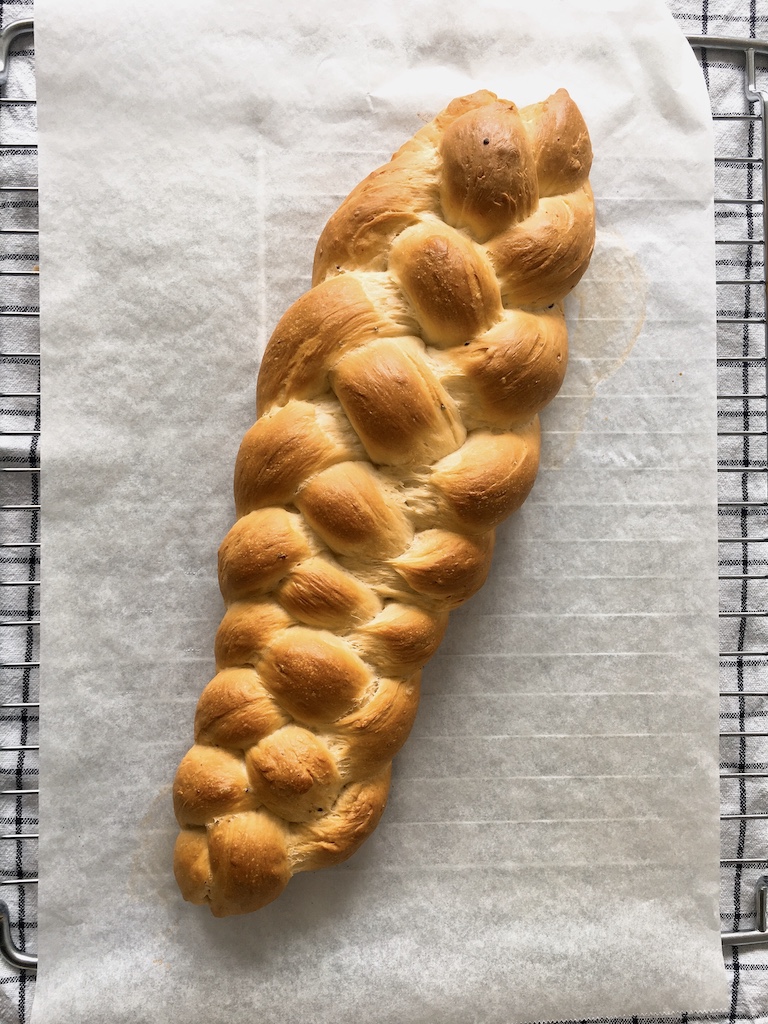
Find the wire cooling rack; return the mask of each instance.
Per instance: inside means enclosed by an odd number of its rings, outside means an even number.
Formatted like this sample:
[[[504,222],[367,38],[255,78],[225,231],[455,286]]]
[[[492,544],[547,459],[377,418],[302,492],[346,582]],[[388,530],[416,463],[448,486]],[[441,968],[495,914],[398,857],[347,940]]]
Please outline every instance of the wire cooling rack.
[[[765,131],[768,96],[759,89],[768,42],[711,37],[689,37],[711,90],[716,147],[715,172],[718,303],[718,436],[721,645],[722,910],[724,946],[738,966],[739,947],[768,941],[768,729],[768,504],[768,321],[766,317],[765,241],[768,237],[768,136]],[[40,535],[40,373],[37,206],[36,113],[32,21],[10,24],[0,35],[0,444],[0,514],[0,888],[0,953],[17,974],[0,978],[1,986],[18,984],[19,1019],[26,1020],[26,993],[38,961],[26,948],[36,925]],[[718,66],[718,96],[713,95],[708,71]],[[723,86],[723,68],[732,78]]]
[[[0,982],[18,985],[18,1003],[22,1020],[27,987],[38,962],[27,950],[30,932],[36,928],[37,827],[39,622],[40,476],[38,450],[40,427],[40,389],[36,126],[31,21],[14,23],[0,34],[0,441],[3,447],[0,468],[0,708],[0,894],[8,901],[0,903],[0,953],[19,973]]]
[[[710,86],[715,138],[715,230],[717,278],[719,567],[720,591],[722,876],[726,947],[768,942],[768,839],[766,799],[768,736],[764,723],[768,712],[768,646],[765,629],[768,612],[768,389],[765,241],[768,237],[768,137],[765,130],[768,95],[760,90],[768,42],[708,36],[688,38],[698,55],[708,84],[713,61],[729,75],[719,75],[717,97]]]

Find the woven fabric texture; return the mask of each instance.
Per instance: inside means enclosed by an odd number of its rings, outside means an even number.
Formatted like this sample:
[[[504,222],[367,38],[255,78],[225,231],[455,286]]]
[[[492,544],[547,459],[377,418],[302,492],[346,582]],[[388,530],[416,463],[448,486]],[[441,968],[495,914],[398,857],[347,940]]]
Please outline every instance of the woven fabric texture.
[[[767,733],[766,737],[727,736],[722,740],[721,769],[725,775],[768,771],[768,697],[743,695],[751,691],[767,691],[768,618],[759,614],[768,610],[768,546],[758,538],[768,537],[768,508],[765,504],[768,466],[765,400],[742,397],[766,394],[764,269],[762,237],[760,126],[752,120],[715,120],[717,200],[716,208],[717,278],[724,283],[718,285],[718,393],[737,397],[719,399],[720,563],[721,582],[721,691],[721,725],[723,733]],[[0,300],[0,424],[3,468],[0,505],[33,507],[3,512],[0,564],[0,595],[0,703],[34,704],[37,698],[38,625],[38,600],[40,524],[35,506],[39,505],[38,453],[39,410],[39,339],[36,317],[37,284],[32,276],[4,276]],[[768,820],[727,817],[723,824],[721,910],[723,931],[754,928],[753,886],[768,865],[768,848]],[[768,39],[768,4],[750,0],[666,0],[674,17],[685,34]],[[726,1016],[663,1018],[671,1024],[697,1020],[768,1022],[768,948],[726,949],[726,962],[732,980],[730,1009]],[[35,141],[35,110],[32,104],[7,105],[0,108],[0,185],[35,185],[34,150],[20,144]],[[723,114],[755,113],[745,96],[741,59],[708,49],[699,55],[714,113]],[[34,996],[34,975],[0,964],[0,1024],[26,1024]],[[32,885],[0,885],[0,896],[9,906],[14,942],[22,949],[36,949],[36,888]],[[768,786],[764,780],[734,777],[722,781],[722,812],[725,816],[768,813]],[[34,790],[37,786],[37,751],[0,749],[0,791]],[[0,708],[0,748],[36,746],[38,713],[35,707]],[[36,796],[0,795],[0,836],[34,834],[38,828]],[[35,841],[0,838],[0,881],[37,876]],[[0,228],[34,229],[38,223],[35,193],[0,192]],[[34,271],[38,262],[35,234],[4,234],[0,250],[1,271]],[[3,95],[34,97],[34,52],[28,36],[14,49],[10,80]],[[32,0],[0,1],[0,27],[34,14]],[[768,62],[758,62],[758,84],[768,90]],[[752,858],[755,864],[727,863]]]

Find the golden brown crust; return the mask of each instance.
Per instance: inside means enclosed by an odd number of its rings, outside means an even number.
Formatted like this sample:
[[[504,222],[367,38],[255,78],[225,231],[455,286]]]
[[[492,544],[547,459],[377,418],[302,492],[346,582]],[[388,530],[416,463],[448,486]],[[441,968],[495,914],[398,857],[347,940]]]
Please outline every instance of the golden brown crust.
[[[373,591],[361,583],[354,575],[345,571],[327,557],[320,556],[303,561],[294,571],[279,590],[279,600],[284,609],[302,623],[328,629],[342,630],[373,617],[381,609],[381,602]]]
[[[204,828],[194,829],[183,828],[178,834],[174,851],[174,874],[184,899],[195,904],[207,903],[212,884],[212,877],[207,836]]]
[[[246,762],[256,798],[269,810],[289,822],[315,821],[332,807],[342,787],[342,781],[334,759],[323,740],[306,729],[295,725],[287,725],[265,738],[247,753]]]
[[[509,310],[502,321],[468,345],[456,347],[441,356],[440,368],[443,385],[455,401],[467,422],[494,428],[509,429],[529,420],[555,396],[561,385],[567,366],[567,331],[562,308],[557,306],[534,314],[521,310]]]
[[[355,462],[338,464],[314,476],[298,495],[296,503],[311,527],[333,551],[339,554],[364,558],[384,558],[403,549],[412,535],[412,529],[406,516],[394,501],[394,494],[387,494],[374,470],[368,463]]]
[[[473,109],[457,118],[445,130],[439,147],[443,161],[440,192],[443,210],[448,223],[460,228],[467,227],[475,238],[481,241],[530,216],[536,206],[539,191],[536,165],[531,143],[515,104],[492,102]]]
[[[421,345],[413,338],[381,339],[347,355],[338,362],[331,376],[333,389],[372,463],[382,465],[429,464],[437,453],[444,455],[458,448],[464,441],[466,432],[453,402],[426,363]]]
[[[397,323],[376,309],[357,277],[347,274],[325,281],[298,299],[279,322],[268,344],[262,361],[257,388],[257,402],[260,415],[277,402],[286,402],[289,398],[311,399],[327,391],[328,372],[338,357],[356,345],[365,343],[372,335],[393,336],[406,333]]]
[[[222,669],[256,665],[262,652],[275,637],[293,623],[290,614],[272,601],[249,600],[231,603],[222,620],[215,639],[215,654],[217,668]]]
[[[247,749],[272,733],[288,722],[288,718],[261,682],[257,673],[250,668],[231,668],[220,671],[205,688],[198,703],[195,719],[195,740],[197,744],[210,744],[219,747]]]
[[[318,821],[298,828],[293,832],[292,859],[294,870],[313,870],[341,863],[352,855],[377,826],[385,807],[389,788],[391,766],[389,764],[372,778],[347,785],[331,811]]]
[[[410,604],[389,602],[380,613],[350,635],[350,644],[366,662],[375,667],[377,674],[388,676],[406,677],[423,667],[436,651],[444,635],[448,621],[448,612],[444,609],[429,611]]]
[[[380,678],[375,692],[365,705],[335,723],[334,734],[339,743],[338,763],[345,780],[366,777],[372,772],[389,765],[408,737],[418,709],[420,673],[416,673],[407,680]]]
[[[409,548],[397,559],[392,560],[392,565],[416,593],[439,600],[445,607],[452,609],[463,603],[481,588],[485,581],[490,568],[494,539],[493,531],[486,531],[477,536],[468,536],[440,529],[430,529],[417,534]]]
[[[254,911],[277,897],[294,873],[337,864],[349,857],[375,828],[386,805],[392,762],[410,732],[417,712],[421,669],[441,643],[449,613],[479,590],[489,572],[496,526],[523,503],[537,475],[540,443],[539,412],[556,394],[566,369],[567,337],[561,301],[583,274],[594,244],[594,206],[588,179],[592,151],[584,121],[565,90],[522,110],[486,91],[456,99],[357,187],[331,217],[317,244],[312,287],[281,318],[267,346],[258,380],[258,420],[243,438],[235,469],[236,522],[220,546],[219,581],[227,609],[215,639],[217,673],[200,696],[195,719],[195,744],[180,765],[173,790],[180,830],[173,867],[183,897],[221,916]]]
[[[514,433],[495,434],[485,431],[477,431],[469,435],[466,443],[458,452],[443,459],[435,465],[431,479],[432,486],[443,498],[450,517],[449,524],[470,534],[487,532],[519,508],[532,488],[538,470],[540,443],[540,430],[538,416]]]
[[[361,697],[372,681],[371,672],[345,643],[329,632],[297,626],[285,633],[267,649],[260,670],[266,685],[289,715],[305,724],[321,725],[335,721],[348,711]]]
[[[565,89],[561,89],[544,101],[522,109],[521,115],[527,129],[535,159],[539,196],[545,197],[573,191],[588,179],[592,161],[592,149],[587,127],[579,110]]]
[[[542,200],[536,212],[526,221],[491,240],[486,248],[498,276],[501,293],[507,306],[547,307],[562,300],[580,280],[590,261],[595,239],[594,206],[590,187],[587,181],[578,191]]]
[[[422,159],[415,162],[411,153],[405,158],[395,157],[390,163],[370,174],[349,196],[328,222],[318,242],[314,259],[313,284],[321,282],[330,274],[352,266],[367,270],[382,271],[386,269],[387,254],[391,240],[408,226],[418,223],[421,215],[439,210],[436,154],[427,152]]]
[[[430,221],[409,229],[401,234],[390,250],[389,268],[413,306],[425,341],[441,348],[464,342],[489,327],[501,316],[502,304],[497,278],[479,248],[459,233],[439,223]]]
[[[236,522],[221,544],[219,551],[219,583],[224,599],[228,603],[247,597],[256,597],[274,588],[292,567],[313,553],[301,528],[300,517],[281,508],[269,508],[250,513]]]
[[[243,438],[236,462],[234,490],[237,516],[241,517],[254,510],[268,506],[282,506],[292,503],[299,486],[314,472],[362,454],[359,444],[348,443],[339,430],[333,433],[327,429],[315,405],[304,402],[291,402],[271,415],[260,418]]]
[[[212,878],[209,900],[210,910],[217,917],[246,913],[259,909],[273,900],[280,894],[292,876],[286,851],[285,828],[280,821],[265,811],[260,811],[232,814],[213,820],[208,827],[208,844]]]
[[[179,767],[174,784],[174,810],[179,824],[183,827],[207,824],[209,820],[227,812],[244,810],[255,806],[243,760],[235,754],[225,749],[213,746],[196,744],[187,752]]]

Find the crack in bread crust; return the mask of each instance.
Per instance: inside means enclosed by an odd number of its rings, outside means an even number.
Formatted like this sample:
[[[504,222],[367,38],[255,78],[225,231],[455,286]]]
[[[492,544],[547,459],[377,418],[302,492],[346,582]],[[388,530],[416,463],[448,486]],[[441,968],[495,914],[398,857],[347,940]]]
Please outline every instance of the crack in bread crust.
[[[392,759],[408,736],[418,707],[420,671],[442,640],[449,613],[483,586],[491,561],[495,527],[524,503],[537,475],[540,441],[538,414],[560,389],[568,357],[562,301],[589,264],[594,240],[594,207],[588,179],[592,153],[587,129],[576,105],[562,88],[547,100],[522,109],[485,91],[457,99],[352,191],[326,225],[316,248],[312,286],[281,318],[264,353],[257,390],[258,419],[243,439],[235,469],[236,522],[219,548],[219,581],[227,609],[216,638],[217,674],[200,696],[195,719],[195,744],[181,762],[173,788],[180,831],[173,865],[183,897],[221,916],[250,912],[276,899],[294,873],[338,864],[352,854],[376,827],[386,804]]]

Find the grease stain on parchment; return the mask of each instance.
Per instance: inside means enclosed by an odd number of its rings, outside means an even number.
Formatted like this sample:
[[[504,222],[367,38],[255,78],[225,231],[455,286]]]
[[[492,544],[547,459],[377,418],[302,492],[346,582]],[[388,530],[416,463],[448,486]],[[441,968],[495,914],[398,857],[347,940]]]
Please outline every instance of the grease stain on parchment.
[[[595,247],[588,272],[566,301],[566,313],[569,331],[569,364],[561,395],[543,415],[543,427],[558,432],[557,444],[544,446],[542,465],[549,469],[560,469],[567,463],[582,430],[599,385],[615,374],[628,358],[642,330],[646,317],[648,285],[646,276],[637,257],[616,232],[598,230]]]

